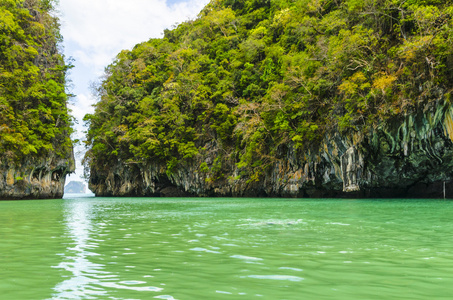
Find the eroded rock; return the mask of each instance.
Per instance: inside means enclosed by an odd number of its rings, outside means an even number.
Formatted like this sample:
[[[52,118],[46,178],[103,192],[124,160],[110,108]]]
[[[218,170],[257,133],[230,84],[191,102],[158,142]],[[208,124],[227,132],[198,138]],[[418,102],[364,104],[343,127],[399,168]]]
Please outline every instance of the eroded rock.
[[[72,152],[70,157],[64,158],[54,156],[37,159],[33,157],[29,157],[20,162],[15,163],[0,161],[0,200],[37,199],[55,199],[62,198],[64,193],[65,178],[67,174],[74,172],[75,168],[75,164]]]
[[[203,152],[193,159],[180,163],[176,170],[168,175],[164,164],[155,163],[144,165],[137,164],[132,166],[119,162],[114,166],[109,167],[107,173],[92,169],[89,187],[97,196],[164,196],[171,195],[254,197],[270,196],[276,197],[416,197],[443,198],[443,185],[446,181],[446,197],[453,197],[453,186],[449,188],[453,178],[453,110],[450,105],[440,100],[417,113],[388,120],[367,133],[358,132],[346,136],[336,132],[326,137],[320,145],[304,153],[299,153],[291,145],[257,182],[245,176],[240,176],[241,172],[234,160],[223,168],[224,175],[220,178],[211,178],[209,174],[199,169],[200,163],[207,163],[208,167],[212,167],[221,150],[215,141],[210,141]]]

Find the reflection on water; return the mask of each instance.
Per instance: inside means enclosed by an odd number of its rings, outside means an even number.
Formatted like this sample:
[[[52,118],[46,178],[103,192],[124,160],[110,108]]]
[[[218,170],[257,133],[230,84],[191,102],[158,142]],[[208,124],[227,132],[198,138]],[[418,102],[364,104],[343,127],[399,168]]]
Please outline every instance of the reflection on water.
[[[85,297],[105,295],[106,291],[97,287],[100,282],[99,278],[104,279],[113,276],[103,270],[104,265],[91,262],[90,258],[99,254],[91,251],[98,247],[98,242],[89,237],[93,229],[91,218],[92,216],[92,203],[87,201],[66,201],[64,207],[64,213],[67,235],[73,240],[73,244],[69,244],[63,260],[56,268],[64,269],[70,273],[69,278],[58,284],[55,288],[56,293],[55,297],[59,299],[72,299],[74,296]]]
[[[194,299],[398,299],[448,299],[453,293],[453,225],[451,221],[453,202],[427,201],[375,201],[248,199],[145,199],[71,198],[60,201],[0,203],[0,294],[6,299]]]
[[[63,261],[55,268],[62,269],[71,274],[64,276],[65,280],[55,286],[55,291],[54,298],[59,299],[74,299],[80,297],[84,299],[98,299],[99,297],[107,299],[110,290],[130,290],[144,292],[160,292],[162,288],[150,286],[143,286],[147,281],[128,280],[130,281],[119,281],[119,275],[108,271],[105,264],[99,263],[95,263],[96,257],[102,256],[97,249],[104,240],[98,238],[103,235],[102,232],[108,232],[108,223],[102,222],[97,222],[96,214],[103,213],[96,211],[95,202],[83,199],[76,201],[69,200],[65,202],[64,216],[65,218],[66,234],[73,242],[68,245]],[[128,255],[136,253],[122,253],[122,255]],[[135,268],[135,266],[126,266],[129,268]],[[130,250],[126,248],[123,250]]]

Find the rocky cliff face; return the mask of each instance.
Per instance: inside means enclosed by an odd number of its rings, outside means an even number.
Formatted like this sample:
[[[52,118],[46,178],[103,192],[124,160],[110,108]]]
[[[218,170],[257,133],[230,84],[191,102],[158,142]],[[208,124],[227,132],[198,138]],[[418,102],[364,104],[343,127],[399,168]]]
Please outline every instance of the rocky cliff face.
[[[0,200],[42,199],[55,199],[62,198],[64,191],[65,179],[67,174],[74,172],[75,168],[75,164],[72,152],[69,157],[63,158],[54,156],[50,156],[41,158],[25,158],[19,163],[11,163],[0,161]]]
[[[72,119],[67,105],[69,96],[66,92],[66,73],[72,66],[66,63],[59,46],[61,39],[59,22],[53,7],[55,1],[24,0],[26,1],[0,1],[0,140],[0,200],[54,198],[62,198],[66,174],[74,171],[73,143],[70,138]]]
[[[348,135],[342,135],[338,132],[326,137],[320,146],[305,153],[299,153],[290,146],[280,159],[271,166],[261,180],[253,181],[246,177],[240,177],[241,171],[233,161],[223,167],[221,178],[211,178],[208,171],[198,169],[204,161],[211,171],[220,150],[215,140],[209,142],[195,159],[182,163],[172,173],[167,174],[163,165],[155,164],[147,165],[119,163],[103,172],[96,168],[91,170],[90,189],[100,196],[225,196],[246,197],[261,196],[284,197],[423,197],[435,198],[453,197],[453,110],[449,103],[441,96],[437,102],[432,102],[410,115],[395,118],[383,123],[367,134],[359,133]]]
[[[452,164],[451,96],[453,81],[452,15],[450,2],[402,1],[396,11],[389,2],[331,1],[327,4],[300,5],[301,1],[237,1],[217,0],[210,3],[195,20],[184,22],[173,30],[166,30],[163,39],[152,39],[120,53],[108,68],[98,87],[98,101],[94,113],[85,116],[88,125],[85,164],[91,175],[90,186],[98,195],[131,196],[175,196],[187,194],[205,196],[360,197],[443,197],[444,189],[447,197],[453,197],[449,190]],[[382,16],[376,23],[375,14]]]

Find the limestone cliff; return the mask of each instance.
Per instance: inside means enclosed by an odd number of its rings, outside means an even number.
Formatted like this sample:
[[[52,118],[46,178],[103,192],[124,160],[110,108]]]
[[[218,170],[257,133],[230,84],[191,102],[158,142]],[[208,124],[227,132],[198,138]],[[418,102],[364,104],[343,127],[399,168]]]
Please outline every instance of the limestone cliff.
[[[21,163],[14,163],[0,162],[0,200],[40,199],[57,199],[63,196],[66,175],[75,171],[75,163],[72,153],[69,157],[63,158],[55,156],[36,158],[25,158]]]
[[[88,125],[85,164],[90,180],[90,187],[97,195],[130,196],[177,196],[186,195],[209,196],[357,197],[444,197],[453,197],[453,191],[450,187],[453,159],[451,96],[453,83],[452,8],[448,2],[404,1],[289,1],[219,0],[210,2],[195,20],[190,20],[164,32],[163,38],[146,41],[120,53],[108,67],[96,90],[98,99],[94,113],[84,116]]]
[[[86,192],[86,186],[84,182],[78,181],[70,181],[65,187],[64,192],[70,194],[85,194]]]
[[[0,1],[0,200],[20,199],[61,198],[63,194],[65,175],[74,171],[73,145],[70,138],[72,131],[72,120],[67,104],[69,96],[66,92],[66,74],[72,65],[66,63],[60,47],[61,37],[59,30],[59,21],[53,9],[54,1],[36,0],[25,0],[23,1]]]
[[[283,197],[418,197],[441,198],[445,192],[447,197],[453,197],[453,120],[453,108],[441,98],[436,102],[411,115],[394,119],[382,124],[373,131],[367,134],[356,133],[350,136],[343,136],[337,133],[324,139],[321,145],[307,153],[297,153],[293,147],[288,147],[287,152],[269,168],[263,179],[259,181],[251,181],[247,178],[237,178],[241,171],[233,161],[223,169],[224,175],[222,180],[211,180],[209,173],[198,168],[205,161],[210,169],[214,166],[214,159],[221,150],[215,140],[204,146],[205,152],[177,166],[176,171],[167,175],[165,166],[157,164],[144,165],[136,164],[124,164],[120,161],[105,174],[96,169],[92,170],[89,188],[99,196],[223,196],[248,197],[262,196]]]

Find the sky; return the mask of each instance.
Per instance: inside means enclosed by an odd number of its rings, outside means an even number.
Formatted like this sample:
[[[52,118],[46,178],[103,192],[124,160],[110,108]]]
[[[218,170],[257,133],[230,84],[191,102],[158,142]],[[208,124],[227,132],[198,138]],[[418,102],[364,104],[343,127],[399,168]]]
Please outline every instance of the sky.
[[[116,55],[122,50],[131,49],[137,44],[153,38],[162,38],[164,29],[171,29],[174,25],[196,17],[209,0],[79,0],[60,0],[57,10],[61,25],[61,32],[64,40],[63,45],[65,57],[74,59],[74,68],[70,71],[69,78],[71,80],[69,92],[76,95],[70,102],[69,106],[77,122],[75,127],[76,132],[72,138],[83,140],[86,129],[83,122],[83,116],[94,111],[93,104],[97,101],[91,93],[90,86],[93,82],[98,82],[104,71],[105,67],[112,63]],[[75,148],[76,163],[77,161],[76,173],[67,177],[66,182],[74,181],[82,181],[83,169],[81,162],[84,151],[83,145]]]

